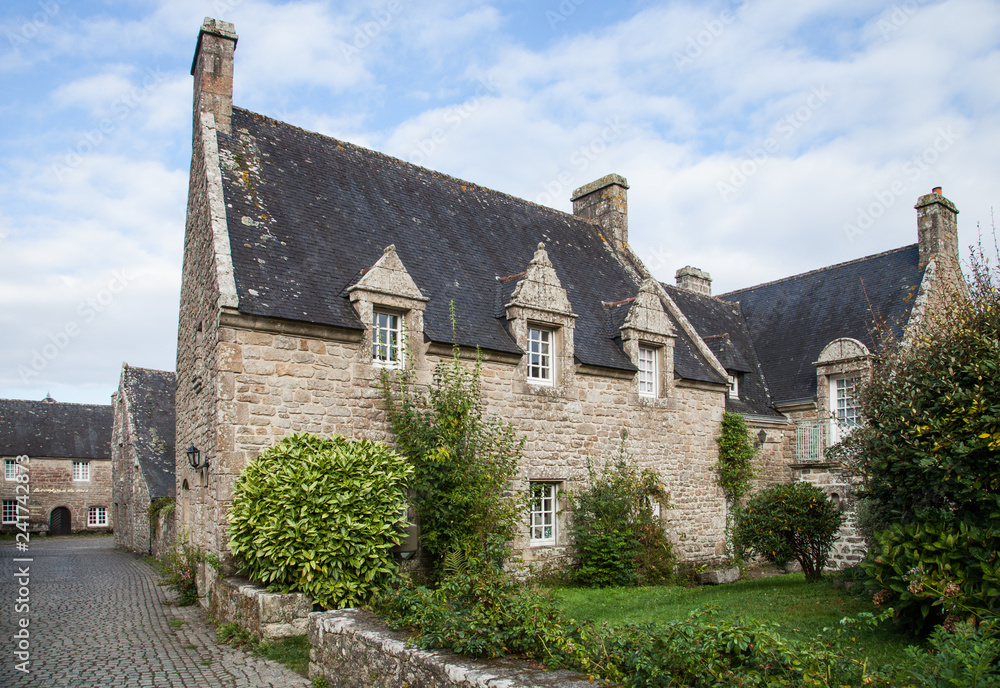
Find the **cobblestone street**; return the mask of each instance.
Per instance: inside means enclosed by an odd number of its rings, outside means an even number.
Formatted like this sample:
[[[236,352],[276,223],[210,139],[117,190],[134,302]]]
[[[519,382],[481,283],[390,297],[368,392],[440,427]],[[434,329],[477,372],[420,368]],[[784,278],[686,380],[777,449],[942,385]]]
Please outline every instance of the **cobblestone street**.
[[[3,656],[0,685],[6,688],[206,688],[210,687],[267,688],[308,688],[312,683],[282,666],[215,642],[214,630],[205,622],[200,606],[181,608],[161,603],[173,594],[158,584],[158,571],[135,555],[114,549],[111,536],[32,538],[28,553],[17,553],[13,541],[0,541],[3,565],[1,587]],[[30,646],[30,674],[15,669],[20,660],[15,655],[19,619],[29,618]],[[16,606],[22,582],[15,579],[18,567],[29,566],[30,613],[19,613]],[[28,563],[13,563],[14,557],[31,557]]]

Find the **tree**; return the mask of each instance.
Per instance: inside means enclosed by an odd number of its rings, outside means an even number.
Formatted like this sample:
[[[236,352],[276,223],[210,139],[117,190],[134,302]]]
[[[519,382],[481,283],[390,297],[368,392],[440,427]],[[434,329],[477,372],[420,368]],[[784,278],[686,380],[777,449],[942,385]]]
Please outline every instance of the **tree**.
[[[480,388],[480,360],[468,367],[462,363],[456,345],[452,358],[436,365],[431,386],[425,393],[415,388],[409,368],[399,374],[399,400],[395,398],[388,374],[383,375],[383,391],[389,418],[398,445],[415,469],[411,484],[415,494],[413,504],[417,512],[421,549],[428,558],[432,576],[441,577],[447,555],[453,555],[470,564],[500,564],[509,554],[509,546],[523,512],[523,501],[512,493],[512,481],[517,472],[523,444],[511,425],[485,415]]]
[[[736,513],[733,534],[734,549],[742,556],[753,554],[761,556],[775,563],[783,563],[794,557],[800,563],[807,581],[819,580],[843,520],[843,516],[823,491],[810,483],[795,482],[773,485],[762,490],[750,498],[747,505]]]
[[[861,409],[867,423],[856,430],[841,453],[853,458],[854,470],[861,477],[860,494],[874,505],[875,522],[883,525],[868,564],[869,575],[883,590],[881,596],[908,617],[914,630],[926,631],[948,611],[949,598],[959,598],[966,609],[988,609],[997,590],[996,552],[1000,547],[1000,275],[985,258],[981,245],[973,252],[967,289],[951,295],[943,307],[927,315],[917,331],[911,332],[901,344],[886,344],[869,381],[861,390]],[[968,543],[970,556],[954,558],[943,553]]]

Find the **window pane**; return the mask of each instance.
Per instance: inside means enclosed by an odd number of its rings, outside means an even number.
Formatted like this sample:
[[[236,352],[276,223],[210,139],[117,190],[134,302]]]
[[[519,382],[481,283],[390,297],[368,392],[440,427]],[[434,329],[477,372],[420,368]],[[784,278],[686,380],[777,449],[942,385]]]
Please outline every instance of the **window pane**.
[[[548,381],[552,380],[551,353],[552,331],[538,328],[529,328],[528,337],[528,378],[538,381]]]
[[[556,495],[557,485],[552,483],[531,483],[532,504],[530,519],[530,536],[532,545],[538,545],[555,544],[556,538]]]
[[[640,395],[645,396],[653,397],[657,396],[656,350],[648,347],[640,347],[638,357],[638,366],[639,370],[638,381],[638,391]]]
[[[390,367],[399,367],[402,359],[401,350],[401,315],[378,310],[373,310],[372,349],[372,357],[374,362]]]
[[[12,459],[5,459],[4,470],[4,475],[6,480],[16,480],[18,473],[16,460]]]
[[[836,380],[836,419],[839,426],[843,428],[852,428],[859,425],[859,420],[857,392],[857,384],[860,378],[855,377],[851,378],[841,378]]]
[[[2,523],[6,524],[17,523],[17,507],[16,500],[3,500],[2,505]]]

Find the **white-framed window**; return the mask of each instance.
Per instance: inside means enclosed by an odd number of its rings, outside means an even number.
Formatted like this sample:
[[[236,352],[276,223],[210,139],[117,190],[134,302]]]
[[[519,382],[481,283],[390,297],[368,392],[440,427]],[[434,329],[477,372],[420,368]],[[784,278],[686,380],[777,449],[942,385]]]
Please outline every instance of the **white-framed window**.
[[[553,370],[552,351],[554,340],[554,330],[529,325],[528,332],[528,367],[527,380],[532,383],[549,385],[553,385]]]
[[[90,470],[89,461],[75,461],[74,460],[72,470],[73,481],[90,481]]]
[[[88,526],[108,526],[107,515],[107,511],[105,507],[95,506],[90,506],[88,512],[88,518],[87,522]]]
[[[403,318],[401,314],[375,308],[373,312],[372,331],[372,358],[374,364],[388,368],[401,368],[403,364],[402,337],[402,328]]]
[[[18,467],[15,459],[4,459],[4,479],[8,481],[16,480],[18,476]]]
[[[854,428],[860,425],[860,407],[858,395],[859,376],[844,376],[830,378],[831,409],[833,413],[833,442],[838,441],[852,432]]]
[[[3,524],[13,524],[17,523],[17,500],[5,500],[2,501],[2,518],[0,521]]]
[[[657,350],[651,347],[639,346],[638,353],[638,395],[645,397],[652,397],[654,398],[658,396],[658,379]]]
[[[739,373],[728,373],[728,381],[729,385],[728,392],[728,397],[731,399],[739,399]]]
[[[531,498],[530,533],[530,546],[538,546],[555,545],[557,540],[557,505],[558,484],[546,482],[530,482]]]

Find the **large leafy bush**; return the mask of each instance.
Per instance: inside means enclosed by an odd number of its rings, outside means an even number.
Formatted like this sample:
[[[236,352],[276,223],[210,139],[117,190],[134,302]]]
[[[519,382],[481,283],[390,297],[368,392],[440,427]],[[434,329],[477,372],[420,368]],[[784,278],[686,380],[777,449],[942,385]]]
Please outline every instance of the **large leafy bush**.
[[[733,534],[734,547],[739,555],[756,554],[776,563],[782,563],[794,558],[800,563],[807,580],[819,580],[844,517],[823,491],[810,483],[795,482],[770,486],[754,495],[745,507],[739,510],[735,518]]]
[[[656,474],[649,470],[640,472],[628,461],[623,449],[611,466],[606,465],[600,475],[590,467],[590,486],[573,496],[573,520],[571,529],[577,562],[572,577],[576,583],[594,587],[656,584],[671,579],[675,563],[673,549],[652,506],[654,500],[664,507],[668,506],[669,495],[665,492]]]
[[[251,462],[236,483],[229,518],[230,548],[247,577],[280,592],[303,591],[318,603],[327,608],[354,606],[365,601],[372,593],[385,585],[397,570],[389,552],[402,538],[397,528],[404,514],[406,481],[412,470],[404,458],[382,443],[366,440],[349,440],[340,436],[324,438],[308,434],[295,434],[283,440]]]
[[[926,631],[944,616],[943,603],[933,604],[929,595],[908,593],[915,570],[937,584],[959,586],[963,606],[975,613],[989,614],[993,604],[995,554],[1000,548],[1000,293],[997,288],[1000,274],[985,258],[981,248],[973,254],[967,292],[954,294],[942,310],[932,311],[902,344],[885,348],[860,396],[866,424],[856,430],[842,454],[852,459],[862,482],[860,491],[873,505],[872,521],[882,525],[867,568],[883,602],[890,602],[915,631]],[[969,553],[957,552],[953,542],[968,543]]]
[[[481,365],[478,359],[471,365],[462,364],[457,346],[451,358],[436,365],[430,388],[425,392],[417,389],[408,368],[398,374],[399,398],[395,399],[388,373],[383,378],[384,398],[397,444],[415,468],[412,485],[415,494],[414,502],[419,522],[421,551],[428,560],[431,577],[441,576],[446,556],[456,553],[462,561],[498,565],[509,555],[509,544],[515,535],[525,508],[524,499],[512,493],[512,481],[517,472],[523,444],[511,425],[485,415],[480,387]]]

